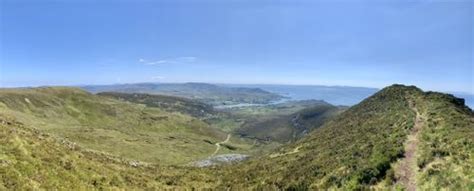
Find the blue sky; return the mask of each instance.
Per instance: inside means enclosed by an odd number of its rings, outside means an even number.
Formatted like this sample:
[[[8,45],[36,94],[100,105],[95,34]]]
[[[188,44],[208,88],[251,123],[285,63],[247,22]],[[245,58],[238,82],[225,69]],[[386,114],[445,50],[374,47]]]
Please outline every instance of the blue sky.
[[[425,89],[448,91],[458,91],[474,93],[473,44],[473,1],[441,2],[437,1],[344,1],[225,1],[118,1],[23,1],[0,0],[0,87],[17,86],[101,84],[144,82],[186,82],[191,81],[219,83],[312,84],[381,87],[395,83],[415,84]]]

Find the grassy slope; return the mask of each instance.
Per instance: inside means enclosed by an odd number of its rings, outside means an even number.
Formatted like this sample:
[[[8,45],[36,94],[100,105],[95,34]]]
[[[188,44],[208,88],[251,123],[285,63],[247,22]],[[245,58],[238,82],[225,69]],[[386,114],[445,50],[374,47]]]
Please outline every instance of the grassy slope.
[[[422,98],[418,100],[422,113],[428,119],[421,134],[421,142],[418,165],[422,172],[418,174],[419,188],[425,190],[434,190],[440,188],[445,188],[451,190],[474,190],[474,114],[469,108],[465,107],[463,102],[453,97],[444,94],[429,92]]]
[[[93,95],[78,89],[54,87],[54,88],[22,89],[5,89],[0,91],[0,112],[14,116],[21,122],[60,137],[64,137],[85,147],[106,152],[123,157],[149,162],[165,164],[184,164],[193,160],[204,158],[214,151],[215,145],[204,142],[203,140],[208,140],[212,142],[217,142],[225,139],[226,133],[220,131],[210,127],[205,123],[190,116],[177,113],[171,113],[155,108],[150,108],[136,104],[132,104]]]
[[[223,187],[237,188],[246,187],[258,188],[309,189],[334,189],[353,190],[375,188],[387,189],[394,186],[395,178],[392,166],[404,153],[404,144],[407,134],[414,124],[415,112],[409,107],[409,100],[416,102],[417,107],[423,108],[425,112],[431,112],[429,120],[438,122],[423,130],[421,156],[418,160],[423,169],[419,174],[418,187],[434,189],[449,187],[457,190],[462,189],[472,188],[473,173],[472,169],[474,149],[472,136],[474,131],[473,113],[465,107],[451,103],[456,99],[449,96],[438,94],[426,94],[416,88],[396,85],[386,88],[359,104],[349,109],[309,135],[293,144],[283,147],[279,152],[250,161],[231,168],[225,176]]]
[[[282,148],[277,152],[238,165],[221,168],[200,169],[190,168],[178,168],[156,169],[159,167],[147,168],[132,168],[119,165],[111,167],[100,161],[101,157],[96,157],[75,159],[79,165],[78,172],[72,171],[68,174],[62,175],[63,171],[59,158],[50,159],[49,157],[78,155],[79,150],[65,155],[58,144],[42,146],[44,141],[30,136],[17,127],[9,128],[2,124],[1,139],[13,144],[2,144],[2,161],[0,170],[4,172],[0,175],[11,180],[7,185],[22,186],[31,181],[29,187],[40,186],[60,187],[59,183],[52,185],[45,183],[42,179],[52,178],[67,185],[77,180],[77,185],[90,186],[99,183],[107,187],[117,185],[122,188],[132,187],[151,187],[160,188],[163,184],[200,187],[245,189],[254,188],[319,189],[341,189],[348,190],[370,188],[376,186],[381,189],[393,186],[394,178],[392,166],[403,154],[406,135],[413,126],[415,114],[408,104],[411,100],[429,121],[422,130],[421,144],[418,163],[422,170],[418,174],[418,187],[428,189],[451,188],[455,190],[467,190],[472,187],[472,170],[474,147],[472,137],[474,130],[473,112],[462,106],[459,101],[447,95],[424,93],[414,87],[392,86],[383,90],[359,104],[349,109],[337,117],[298,141]],[[41,155],[48,148],[61,150],[47,155]],[[80,178],[78,173],[92,174]],[[92,172],[89,168],[98,168],[98,172]],[[42,171],[38,177],[34,175],[36,171]],[[32,145],[30,149],[25,149],[24,145]],[[30,157],[37,162],[27,162]],[[111,183],[113,179],[117,179],[119,183]],[[11,135],[12,130],[20,133]],[[52,173],[46,173],[50,168]],[[150,171],[156,173],[150,176]],[[114,178],[113,174],[120,177]],[[27,157],[23,158],[23,152]]]
[[[146,165],[123,159],[105,154],[87,150],[64,140],[60,140],[33,128],[28,127],[6,115],[0,113],[0,190],[93,190],[114,189],[118,190],[155,189],[161,190],[166,189],[190,189],[194,187],[205,188],[211,186],[210,182],[213,180],[212,174],[204,173],[199,169],[189,169],[178,167],[162,167],[154,165]]]

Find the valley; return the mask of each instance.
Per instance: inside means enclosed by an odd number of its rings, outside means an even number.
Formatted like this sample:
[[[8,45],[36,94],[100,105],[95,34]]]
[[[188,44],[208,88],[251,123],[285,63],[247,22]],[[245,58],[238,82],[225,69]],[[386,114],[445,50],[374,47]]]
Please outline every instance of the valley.
[[[194,161],[220,154],[257,154],[268,151],[279,146],[280,143],[272,141],[264,141],[238,136],[231,136],[240,125],[251,120],[249,116],[237,115],[237,113],[244,113],[243,108],[235,111],[213,109],[212,105],[186,98],[161,95],[117,93],[100,93],[95,95],[76,88],[60,87],[44,88],[22,89],[8,89],[0,91],[0,96],[2,112],[15,117],[27,125],[36,127],[61,139],[66,139],[85,148],[96,150],[132,160],[137,160],[148,163],[159,163],[163,165],[186,165]],[[263,115],[270,116],[275,114],[279,109],[272,109],[272,111],[258,111]],[[284,107],[288,110],[296,111],[305,107],[299,106]],[[253,110],[265,110],[266,106],[261,106]],[[220,126],[225,123],[230,123],[231,125]]]

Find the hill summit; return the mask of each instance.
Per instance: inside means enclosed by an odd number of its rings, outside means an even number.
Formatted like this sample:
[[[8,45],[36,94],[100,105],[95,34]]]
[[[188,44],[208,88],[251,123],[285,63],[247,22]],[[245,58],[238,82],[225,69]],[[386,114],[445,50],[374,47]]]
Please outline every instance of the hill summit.
[[[385,88],[339,115],[297,142],[283,147],[278,151],[235,167],[224,182],[228,187],[247,187],[251,185],[255,188],[268,187],[275,189],[331,189],[354,190],[377,188],[383,189],[392,188],[403,188],[410,190],[417,188],[429,190],[443,188],[448,188],[456,190],[472,187],[474,151],[474,113],[464,105],[463,100],[450,95],[432,92],[425,92],[414,86],[393,85]]]

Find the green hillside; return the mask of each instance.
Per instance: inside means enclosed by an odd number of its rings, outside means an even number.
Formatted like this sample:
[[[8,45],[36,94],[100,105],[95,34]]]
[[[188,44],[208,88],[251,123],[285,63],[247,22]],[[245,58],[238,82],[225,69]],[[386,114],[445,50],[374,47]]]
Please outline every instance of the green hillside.
[[[43,133],[37,129],[29,127],[2,113],[0,117],[0,190],[112,190],[122,190],[151,189],[155,190],[204,188],[212,186],[209,182],[215,179],[212,174],[206,173],[199,169],[189,169],[178,167],[165,167],[133,161],[99,152],[87,150],[71,142]]]
[[[215,147],[214,143],[225,139],[227,134],[191,116],[175,112],[171,113],[158,108],[124,102],[114,99],[94,95],[79,89],[54,87],[55,88],[11,89],[0,90],[0,112],[13,116],[20,122],[61,138],[65,138],[86,148],[102,151],[118,156],[147,162],[165,164],[185,164],[194,160],[204,158],[214,152]]]
[[[268,154],[253,157],[249,160],[235,165],[200,168],[185,166],[163,166],[174,162],[144,160],[143,149],[130,155],[113,150],[109,151],[101,144],[87,144],[122,136],[137,136],[146,133],[157,137],[170,136],[172,126],[182,137],[149,143],[156,146],[148,150],[147,156],[154,156],[159,152],[177,156],[175,161],[193,154],[190,148],[199,148],[207,152],[205,145],[200,144],[205,135],[199,133],[209,129],[207,125],[187,127],[194,118],[184,115],[92,95],[76,89],[64,88],[49,88],[18,90],[1,90],[0,135],[0,173],[2,189],[58,189],[62,190],[79,189],[179,189],[184,190],[210,188],[221,190],[366,190],[370,189],[385,190],[396,189],[443,190],[474,190],[474,113],[464,105],[463,100],[444,94],[423,91],[413,86],[394,85],[384,89],[326,122],[300,139]],[[205,136],[211,141],[225,142],[226,134],[212,129],[216,136]],[[113,143],[124,152],[133,152],[123,140]],[[93,130],[94,134],[76,133],[96,128],[105,130],[106,134]],[[140,126],[127,126],[129,120],[141,121]],[[180,138],[189,141],[189,145],[178,145]],[[166,115],[169,119],[148,118]],[[312,123],[311,118],[319,115],[308,115],[307,122]],[[85,137],[95,137],[84,142]],[[163,143],[174,144],[172,148]],[[98,115],[96,119],[88,115]]]
[[[474,113],[470,109],[466,107],[464,101],[448,95],[434,92],[429,92],[425,94],[424,99],[417,100],[419,110],[424,118],[423,129],[420,134],[419,155],[417,163],[420,172],[417,177],[419,181],[419,188],[429,190],[433,190],[441,188],[447,188],[453,190],[474,190]]]
[[[185,98],[177,97],[174,96],[158,95],[145,94],[131,93],[105,92],[101,93],[96,94],[98,95],[113,98],[134,103],[138,103],[143,104],[149,107],[155,107],[170,112],[177,112],[190,115],[196,117],[201,118],[205,118],[216,114],[212,106],[201,102]]]
[[[395,85],[384,89],[343,113],[295,143],[283,147],[279,151],[236,166],[226,174],[223,187],[244,188],[301,189],[332,189],[345,190],[401,188],[410,187],[398,175],[408,171],[410,182],[415,182],[414,188],[436,189],[447,188],[454,190],[468,190],[474,187],[473,179],[474,143],[474,116],[472,111],[464,105],[462,101],[449,95],[434,93],[423,93],[419,88]],[[413,153],[406,153],[407,137],[417,137],[417,143]],[[400,169],[398,164],[406,160],[413,160],[416,164],[408,169]],[[416,121],[420,127],[416,133],[413,130]],[[418,116],[422,121],[415,120]]]

